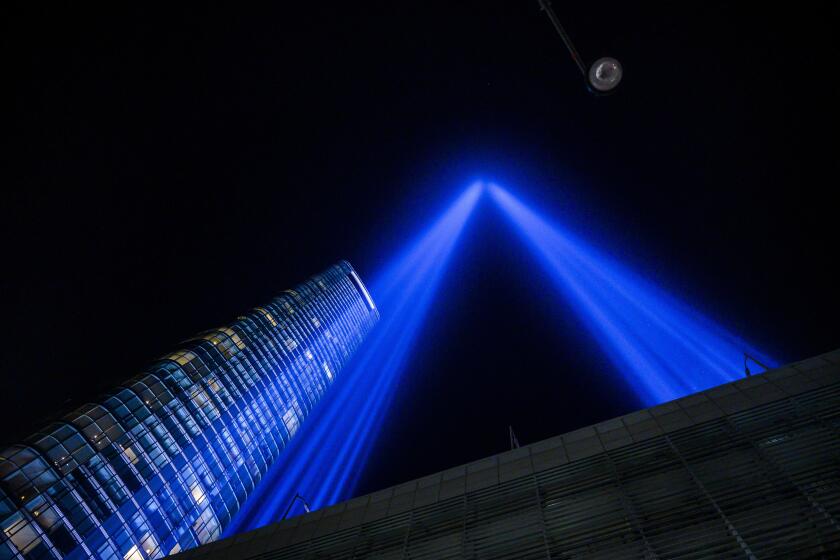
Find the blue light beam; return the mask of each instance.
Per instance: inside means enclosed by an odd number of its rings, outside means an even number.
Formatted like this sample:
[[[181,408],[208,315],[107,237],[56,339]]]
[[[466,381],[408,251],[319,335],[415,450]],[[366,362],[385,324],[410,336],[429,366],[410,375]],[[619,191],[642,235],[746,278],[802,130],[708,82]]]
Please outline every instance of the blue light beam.
[[[550,224],[506,190],[496,185],[488,185],[491,197],[536,254],[558,288],[619,372],[624,375],[643,405],[651,406],[736,379],[743,375],[744,351],[772,368],[777,364],[774,360],[662,290],[557,226]]]
[[[317,409],[303,425],[298,433],[225,531],[225,537],[279,520],[298,492],[314,511],[347,498],[352,491],[367,460],[373,443],[381,429],[397,384],[404,371],[456,244],[484,189],[482,184],[474,184],[463,192],[440,217],[401,254],[388,263],[369,285],[380,314],[380,320]],[[301,513],[299,505],[290,515]]]

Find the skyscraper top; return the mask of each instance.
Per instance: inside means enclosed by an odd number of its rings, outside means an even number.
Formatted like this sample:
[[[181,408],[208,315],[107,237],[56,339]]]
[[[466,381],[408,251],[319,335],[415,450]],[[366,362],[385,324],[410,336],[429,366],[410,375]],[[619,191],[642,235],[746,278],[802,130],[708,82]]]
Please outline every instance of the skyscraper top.
[[[23,441],[0,452],[0,558],[94,558],[133,560],[156,558],[215,540],[296,432],[380,316],[372,298],[351,265],[344,260],[226,326],[202,332],[95,402],[83,405]]]

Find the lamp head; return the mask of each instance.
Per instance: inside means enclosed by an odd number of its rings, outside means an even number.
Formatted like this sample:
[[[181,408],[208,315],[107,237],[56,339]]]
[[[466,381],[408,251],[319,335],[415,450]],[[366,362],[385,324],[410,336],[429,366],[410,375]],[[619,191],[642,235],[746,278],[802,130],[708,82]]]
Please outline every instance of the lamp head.
[[[621,65],[616,59],[609,57],[602,57],[594,62],[590,68],[588,75],[589,86],[597,93],[604,94],[609,93],[617,87],[621,80],[623,75],[623,70]]]

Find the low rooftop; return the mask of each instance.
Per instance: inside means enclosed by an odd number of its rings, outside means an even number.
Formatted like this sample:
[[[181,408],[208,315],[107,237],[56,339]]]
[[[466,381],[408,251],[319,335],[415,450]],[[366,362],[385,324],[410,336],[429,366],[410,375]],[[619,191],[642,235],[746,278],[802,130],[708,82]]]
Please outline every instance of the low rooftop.
[[[534,479],[535,475],[620,449],[738,414],[779,401],[788,400],[840,383],[840,349],[831,352],[748,377],[653,407],[645,409],[470,463],[282,521],[178,554],[177,559],[199,558],[208,560],[286,557],[280,551],[288,551],[290,559],[330,542],[362,532],[359,527],[378,528],[408,534],[411,512],[445,503],[461,503],[465,500],[453,500],[526,479]]]

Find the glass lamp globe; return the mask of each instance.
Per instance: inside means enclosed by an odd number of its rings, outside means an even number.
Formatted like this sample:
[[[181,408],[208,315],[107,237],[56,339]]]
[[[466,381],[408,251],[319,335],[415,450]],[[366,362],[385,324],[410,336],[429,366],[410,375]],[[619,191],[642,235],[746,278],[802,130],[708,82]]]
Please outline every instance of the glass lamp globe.
[[[622,78],[623,72],[621,64],[615,59],[610,57],[604,57],[595,61],[590,68],[588,76],[591,87],[598,92],[606,93],[614,89],[620,82]]]

